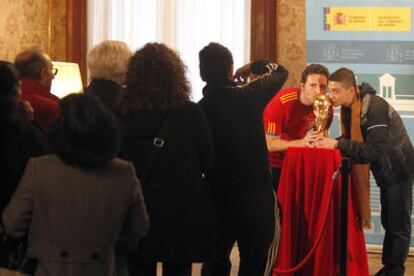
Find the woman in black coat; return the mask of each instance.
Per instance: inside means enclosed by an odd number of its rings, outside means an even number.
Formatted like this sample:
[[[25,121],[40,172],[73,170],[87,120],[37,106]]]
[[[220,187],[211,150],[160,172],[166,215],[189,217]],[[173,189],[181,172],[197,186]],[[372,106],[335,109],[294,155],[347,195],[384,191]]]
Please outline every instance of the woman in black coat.
[[[123,157],[132,161],[142,182],[151,225],[148,234],[141,242],[138,255],[129,258],[130,275],[156,275],[156,261],[163,262],[163,275],[191,275],[191,263],[207,261],[211,257],[212,247],[212,210],[208,194],[208,188],[203,176],[211,168],[213,160],[213,149],[211,137],[205,116],[197,105],[189,101],[190,89],[185,74],[185,66],[175,52],[162,44],[152,43],[146,45],[135,53],[129,63],[127,75],[127,90],[121,99],[119,119],[123,128],[123,140],[122,151]],[[154,137],[161,136],[162,140],[156,140],[154,146]],[[165,135],[158,132],[162,129]]]

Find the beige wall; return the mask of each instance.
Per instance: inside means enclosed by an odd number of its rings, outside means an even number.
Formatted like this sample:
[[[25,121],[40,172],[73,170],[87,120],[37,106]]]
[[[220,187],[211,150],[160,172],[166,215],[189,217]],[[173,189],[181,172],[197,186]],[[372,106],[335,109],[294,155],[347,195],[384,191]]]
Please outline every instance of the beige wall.
[[[276,15],[276,51],[277,61],[287,67],[289,71],[289,77],[284,87],[298,87],[300,83],[300,75],[306,65],[306,25],[305,0],[277,0]]]
[[[0,59],[13,61],[17,53],[23,49],[36,45],[41,45],[48,52],[53,60],[65,60],[66,54],[66,0],[0,0]]]

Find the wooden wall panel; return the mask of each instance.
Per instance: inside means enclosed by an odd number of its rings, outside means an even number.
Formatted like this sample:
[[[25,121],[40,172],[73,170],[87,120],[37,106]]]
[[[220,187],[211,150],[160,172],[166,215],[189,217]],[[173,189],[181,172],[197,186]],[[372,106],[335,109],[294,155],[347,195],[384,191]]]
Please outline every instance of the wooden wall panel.
[[[263,59],[267,59],[272,61],[276,61],[276,45],[275,41],[276,35],[276,25],[275,21],[276,17],[276,0],[252,0],[251,3],[251,59],[254,60]]]
[[[285,85],[287,87],[295,87],[299,86],[301,73],[306,65],[306,21],[305,0],[252,0],[251,19],[251,59],[265,59],[277,61],[287,67],[289,71],[289,77]]]
[[[66,4],[67,6],[67,18],[66,35],[67,39],[66,52],[66,57],[67,61],[78,63],[80,67],[83,83],[85,87],[87,80],[86,56],[87,46],[87,36],[86,38],[87,30],[87,5],[86,1],[82,0],[67,0]]]
[[[289,71],[289,77],[285,85],[287,87],[298,87],[300,84],[300,76],[306,65],[306,11],[305,0],[277,0],[276,15],[276,54],[279,62],[287,67]]]

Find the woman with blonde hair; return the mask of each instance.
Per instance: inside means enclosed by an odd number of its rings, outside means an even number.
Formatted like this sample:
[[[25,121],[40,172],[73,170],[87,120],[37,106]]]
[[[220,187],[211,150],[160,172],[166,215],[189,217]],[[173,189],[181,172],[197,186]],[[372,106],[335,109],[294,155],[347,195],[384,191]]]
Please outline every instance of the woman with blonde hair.
[[[87,61],[91,80],[86,90],[86,94],[92,94],[101,99],[101,100],[108,109],[112,111],[114,104],[119,96],[125,83],[125,79],[128,63],[132,53],[128,45],[121,41],[111,40],[107,40],[92,48],[88,54]]]
[[[213,242],[212,235],[212,210],[203,175],[209,171],[213,162],[213,148],[209,128],[205,117],[198,105],[190,101],[190,88],[185,75],[185,67],[178,54],[163,44],[149,43],[135,53],[129,63],[126,82],[127,88],[120,101],[120,119],[123,129],[123,139],[121,149],[122,156],[132,161],[141,180],[151,222],[150,230],[140,244],[138,254],[129,258],[129,275],[156,275],[156,262],[163,262],[163,275],[191,275],[191,266],[193,262],[202,262],[208,260],[211,256]]]

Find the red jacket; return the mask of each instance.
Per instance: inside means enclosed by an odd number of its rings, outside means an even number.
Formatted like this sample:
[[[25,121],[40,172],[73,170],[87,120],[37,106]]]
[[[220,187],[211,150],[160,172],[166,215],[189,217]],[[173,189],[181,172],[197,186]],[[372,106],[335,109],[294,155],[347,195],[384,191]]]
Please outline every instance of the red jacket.
[[[48,90],[35,81],[27,78],[22,78],[21,81],[22,99],[29,101],[32,106],[34,110],[34,119],[46,132],[51,127],[56,119],[59,115],[59,110],[58,106],[59,98],[54,95]]]

